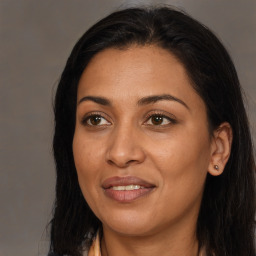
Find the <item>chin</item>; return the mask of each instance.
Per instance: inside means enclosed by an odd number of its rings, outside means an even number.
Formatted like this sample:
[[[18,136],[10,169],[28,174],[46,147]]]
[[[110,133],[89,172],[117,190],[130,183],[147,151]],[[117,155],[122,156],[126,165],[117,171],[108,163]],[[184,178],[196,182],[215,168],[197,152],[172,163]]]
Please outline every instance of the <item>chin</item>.
[[[106,217],[103,221],[102,219],[103,227],[104,227],[122,235],[131,236],[141,236],[146,235],[151,233],[152,229],[154,229],[152,224],[152,215],[150,219],[144,214],[125,213],[125,214],[112,215],[111,219]]]

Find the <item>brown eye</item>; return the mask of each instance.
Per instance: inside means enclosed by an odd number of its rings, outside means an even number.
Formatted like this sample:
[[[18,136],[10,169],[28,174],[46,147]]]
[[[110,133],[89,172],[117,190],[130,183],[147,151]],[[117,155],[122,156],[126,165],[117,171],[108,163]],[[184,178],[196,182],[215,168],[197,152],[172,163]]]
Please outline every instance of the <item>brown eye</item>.
[[[146,124],[149,125],[158,126],[162,126],[176,123],[177,122],[173,119],[167,116],[160,114],[154,114],[152,115],[147,119]]]
[[[93,116],[89,118],[90,122],[92,125],[96,125],[100,124],[102,118],[99,116]]]
[[[152,116],[151,121],[153,125],[161,125],[163,122],[163,118],[164,120],[163,116]]]
[[[87,125],[88,126],[97,126],[110,125],[110,124],[105,118],[100,115],[90,115],[88,118],[87,116],[83,122],[83,124]]]

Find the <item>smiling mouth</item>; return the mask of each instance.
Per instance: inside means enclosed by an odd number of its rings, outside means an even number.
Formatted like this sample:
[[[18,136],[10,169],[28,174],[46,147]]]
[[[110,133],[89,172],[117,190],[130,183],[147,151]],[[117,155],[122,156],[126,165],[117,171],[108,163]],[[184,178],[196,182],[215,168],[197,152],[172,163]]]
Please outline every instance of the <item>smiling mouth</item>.
[[[118,202],[125,203],[131,202],[137,199],[145,196],[152,192],[156,186],[146,181],[136,177],[130,176],[126,176],[128,177],[113,177],[108,179],[104,181],[102,186],[107,197]]]
[[[146,187],[144,187],[139,185],[130,185],[126,186],[114,186],[109,188],[117,191],[128,191],[141,189]]]

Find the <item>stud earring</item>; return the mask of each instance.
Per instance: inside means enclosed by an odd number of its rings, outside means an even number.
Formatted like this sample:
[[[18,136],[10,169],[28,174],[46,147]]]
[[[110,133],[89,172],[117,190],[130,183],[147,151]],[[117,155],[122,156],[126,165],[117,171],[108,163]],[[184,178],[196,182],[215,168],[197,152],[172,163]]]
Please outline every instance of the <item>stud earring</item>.
[[[219,170],[219,166],[218,165],[214,165],[214,169]]]

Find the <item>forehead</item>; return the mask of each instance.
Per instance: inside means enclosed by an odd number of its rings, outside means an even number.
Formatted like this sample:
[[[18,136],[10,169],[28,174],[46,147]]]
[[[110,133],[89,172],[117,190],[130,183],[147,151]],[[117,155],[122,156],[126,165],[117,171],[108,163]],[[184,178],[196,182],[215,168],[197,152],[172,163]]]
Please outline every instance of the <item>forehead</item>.
[[[193,100],[202,101],[193,88],[185,68],[179,60],[172,54],[166,50],[156,46],[133,46],[124,50],[109,48],[95,55],[84,71],[79,82],[78,91],[78,99],[88,95],[103,96],[112,99],[118,98],[124,101],[129,98],[129,102],[133,100],[138,100],[143,97],[158,94],[170,94],[181,99],[189,101]]]

